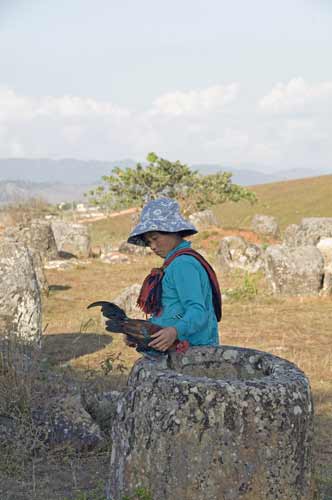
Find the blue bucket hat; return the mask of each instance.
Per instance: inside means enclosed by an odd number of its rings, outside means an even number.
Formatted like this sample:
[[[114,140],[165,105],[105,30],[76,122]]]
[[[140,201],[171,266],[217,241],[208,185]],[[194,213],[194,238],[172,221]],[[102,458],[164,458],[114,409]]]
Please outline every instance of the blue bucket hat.
[[[128,243],[141,246],[146,246],[143,235],[148,232],[155,231],[175,233],[175,232],[179,232],[184,236],[192,235],[198,232],[194,225],[185,220],[181,215],[179,205],[175,200],[166,197],[150,201],[144,207],[141,214],[139,222],[129,235]]]

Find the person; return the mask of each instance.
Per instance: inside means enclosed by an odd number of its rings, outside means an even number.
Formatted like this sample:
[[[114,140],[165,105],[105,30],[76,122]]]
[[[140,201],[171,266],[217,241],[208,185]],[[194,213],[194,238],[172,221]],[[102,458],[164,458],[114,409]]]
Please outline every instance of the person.
[[[162,327],[159,331],[151,336],[153,340],[148,344],[152,348],[165,353],[175,342],[186,343],[192,346],[206,345],[211,346],[219,344],[218,326],[221,316],[221,296],[218,281],[212,268],[202,256],[191,248],[191,243],[183,238],[198,232],[194,225],[183,218],[180,212],[179,205],[175,200],[164,197],[148,202],[144,207],[139,221],[130,234],[127,241],[131,244],[150,247],[153,252],[164,260],[163,266],[159,269],[153,269],[149,276],[145,279],[138,299],[138,303],[142,310],[151,315],[149,321]]]

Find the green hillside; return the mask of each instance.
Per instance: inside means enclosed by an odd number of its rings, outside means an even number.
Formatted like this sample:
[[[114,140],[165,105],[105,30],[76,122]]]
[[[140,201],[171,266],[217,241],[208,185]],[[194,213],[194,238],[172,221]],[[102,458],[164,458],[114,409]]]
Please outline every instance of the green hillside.
[[[251,205],[247,202],[243,201],[236,203],[228,202],[217,207],[214,210],[222,226],[226,228],[234,227],[239,228],[249,228],[252,217],[256,214],[272,215],[278,219],[281,229],[284,230],[286,226],[292,223],[298,223],[304,217],[332,217],[332,175],[286,181],[254,186],[250,188],[257,194],[258,200],[257,204]]]

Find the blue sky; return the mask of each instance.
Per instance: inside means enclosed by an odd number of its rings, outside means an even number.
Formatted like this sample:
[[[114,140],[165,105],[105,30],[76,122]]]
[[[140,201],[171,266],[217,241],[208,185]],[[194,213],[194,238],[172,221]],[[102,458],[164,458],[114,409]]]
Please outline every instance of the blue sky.
[[[131,157],[142,161],[151,149],[165,157],[189,163],[205,162],[257,168],[265,172],[294,167],[332,167],[332,63],[332,8],[329,0],[250,0],[182,0],[163,2],[156,0],[66,0],[0,0],[0,157],[68,157],[109,160]]]

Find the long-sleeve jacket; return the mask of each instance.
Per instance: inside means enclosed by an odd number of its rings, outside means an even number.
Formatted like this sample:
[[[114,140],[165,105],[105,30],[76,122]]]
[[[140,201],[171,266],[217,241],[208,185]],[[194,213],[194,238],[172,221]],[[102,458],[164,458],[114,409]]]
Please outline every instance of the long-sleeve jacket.
[[[219,345],[218,327],[212,301],[212,292],[208,274],[198,260],[189,255],[182,255],[177,257],[166,267],[162,283],[162,310],[160,314],[152,316],[150,321],[163,327],[172,326],[176,328],[179,340],[188,340],[191,345]],[[191,243],[187,241],[182,241],[178,246],[168,253],[165,260],[180,249],[190,247]]]

